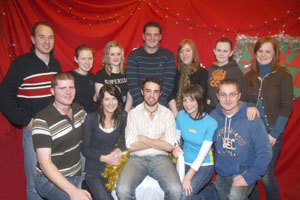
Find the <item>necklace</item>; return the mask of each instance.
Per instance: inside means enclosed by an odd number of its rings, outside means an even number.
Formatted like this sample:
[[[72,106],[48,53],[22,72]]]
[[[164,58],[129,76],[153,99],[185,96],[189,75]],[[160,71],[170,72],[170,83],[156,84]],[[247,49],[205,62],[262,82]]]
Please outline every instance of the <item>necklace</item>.
[[[151,111],[144,106],[145,110],[147,110],[150,114],[151,115],[157,111],[158,110],[158,106],[154,109],[156,110]]]

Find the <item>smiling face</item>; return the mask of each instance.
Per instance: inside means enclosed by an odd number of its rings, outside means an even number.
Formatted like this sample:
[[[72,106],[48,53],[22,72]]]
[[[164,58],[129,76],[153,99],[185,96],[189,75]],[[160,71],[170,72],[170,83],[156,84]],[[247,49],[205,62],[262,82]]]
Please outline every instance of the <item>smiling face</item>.
[[[50,53],[54,46],[54,34],[53,30],[49,27],[45,25],[38,25],[35,31],[35,36],[32,36],[31,38],[32,42],[35,46],[35,53],[39,59],[48,59],[50,55]]]
[[[192,63],[193,59],[193,51],[190,45],[189,44],[185,44],[180,50],[179,53],[181,61],[186,65],[190,65]]]
[[[143,33],[143,38],[145,42],[145,48],[146,52],[151,54],[156,52],[158,50],[160,41],[161,39],[161,35],[159,31],[159,28],[155,27],[148,27],[145,29],[145,33]]]
[[[232,56],[233,52],[229,43],[227,42],[218,42],[215,47],[214,52],[216,58],[218,62],[218,66],[222,66],[228,63],[229,62],[229,58]]]
[[[108,54],[109,62],[112,67],[116,67],[119,68],[121,61],[122,54],[121,53],[121,49],[118,47],[111,47],[109,50]]]
[[[105,90],[104,95],[102,102],[103,106],[103,110],[106,116],[108,115],[112,115],[114,113],[118,106],[118,102],[117,98],[111,95],[107,92]]]
[[[53,88],[50,89],[52,95],[54,96],[55,100],[54,100],[56,105],[60,107],[67,107],[71,105],[75,97],[75,93],[76,93],[75,89],[74,80],[67,79],[65,80],[57,80],[57,85]]]
[[[198,112],[198,104],[195,98],[194,98],[190,96],[185,96],[187,97],[183,97],[183,105],[184,109],[192,118],[196,118],[196,116]]]
[[[273,46],[271,42],[267,42],[263,44],[262,44],[261,48],[257,51],[256,56],[256,60],[257,60],[259,64],[264,65],[271,63],[273,59],[274,55],[274,50]]]
[[[219,92],[217,93],[217,97],[219,101],[221,107],[223,111],[226,115],[232,115],[236,113],[239,109],[238,103],[241,96],[241,93],[239,93],[237,88],[235,85],[231,84],[221,84],[219,87]]]
[[[78,55],[78,59],[77,57],[74,57],[74,61],[78,64],[78,67],[76,71],[81,74],[85,75],[89,72],[93,65],[94,58],[93,57],[93,52],[91,50],[87,49],[84,49],[80,51]]]
[[[146,82],[143,89],[141,90],[143,97],[144,95],[144,100],[146,104],[150,107],[151,107],[155,106],[158,102],[160,95],[161,97],[161,92],[160,85],[156,84],[158,83],[150,82]]]

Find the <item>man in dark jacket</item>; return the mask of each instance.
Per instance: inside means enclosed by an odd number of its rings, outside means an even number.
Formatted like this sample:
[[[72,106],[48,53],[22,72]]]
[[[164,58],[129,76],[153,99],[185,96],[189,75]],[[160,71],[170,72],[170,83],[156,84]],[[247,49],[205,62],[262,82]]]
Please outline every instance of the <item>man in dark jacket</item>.
[[[13,60],[0,86],[0,107],[1,111],[13,124],[22,125],[23,127],[23,141],[24,159],[25,171],[27,179],[27,200],[40,200],[41,198],[36,191],[34,185],[34,178],[36,174],[36,170],[35,169],[37,161],[32,142],[32,125],[35,114],[46,107],[53,99],[50,92],[50,82],[52,76],[61,70],[59,62],[53,57],[54,37],[54,30],[51,24],[45,21],[41,21],[34,24],[32,28],[32,33],[31,40],[34,45],[30,52],[22,55]]]

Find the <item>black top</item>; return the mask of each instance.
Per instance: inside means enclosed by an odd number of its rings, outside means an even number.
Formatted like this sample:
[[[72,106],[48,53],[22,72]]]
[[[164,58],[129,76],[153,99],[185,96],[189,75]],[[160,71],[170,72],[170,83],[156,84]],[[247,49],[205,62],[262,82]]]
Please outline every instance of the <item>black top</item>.
[[[104,68],[101,68],[96,74],[95,81],[96,83],[107,84],[116,85],[114,86],[118,87],[121,93],[124,104],[125,103],[128,90],[127,85],[127,79],[125,73],[124,74],[120,73],[111,73],[110,77],[106,72]]]
[[[206,69],[202,67],[201,68],[190,76],[190,80],[191,84],[198,85],[200,85],[203,89],[206,95],[207,93],[207,87],[208,73]],[[176,99],[178,90],[179,88],[180,74],[181,76],[180,72],[177,71],[175,79],[174,84],[173,90],[169,98],[169,101],[173,100],[171,99]]]
[[[68,72],[71,74],[72,74],[75,80],[76,95],[74,101],[80,104],[84,108],[87,113],[94,112],[95,112],[95,107],[93,103],[93,99],[95,92],[95,75],[89,72],[87,75],[83,75],[73,70]]]
[[[99,128],[100,120],[96,112],[90,113],[87,116],[83,125],[83,135],[82,154],[86,157],[85,166],[85,171],[88,173],[99,174],[103,172],[106,166],[106,163],[100,161],[100,156],[108,154],[115,149],[114,146],[122,135],[122,138],[118,144],[117,148],[119,148],[123,151],[125,148],[125,129],[127,121],[127,114],[124,110],[121,115],[121,121],[119,125],[110,133],[105,132]]]

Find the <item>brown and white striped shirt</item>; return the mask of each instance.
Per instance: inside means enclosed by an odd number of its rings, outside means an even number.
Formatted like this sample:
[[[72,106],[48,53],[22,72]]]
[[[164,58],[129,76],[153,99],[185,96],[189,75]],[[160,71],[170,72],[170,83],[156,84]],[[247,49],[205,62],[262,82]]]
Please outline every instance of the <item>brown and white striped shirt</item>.
[[[54,164],[63,175],[71,177],[75,175],[80,175],[81,171],[81,164],[80,151],[82,140],[82,125],[85,119],[86,113],[82,107],[78,103],[73,103],[71,107],[72,108],[73,120],[69,119],[67,115],[61,115],[53,105],[52,103],[43,110],[38,113],[35,118],[33,124],[33,130],[32,132],[33,142],[35,150],[39,148],[51,148],[51,159]],[[37,164],[37,168],[38,173],[42,173],[39,164]]]

